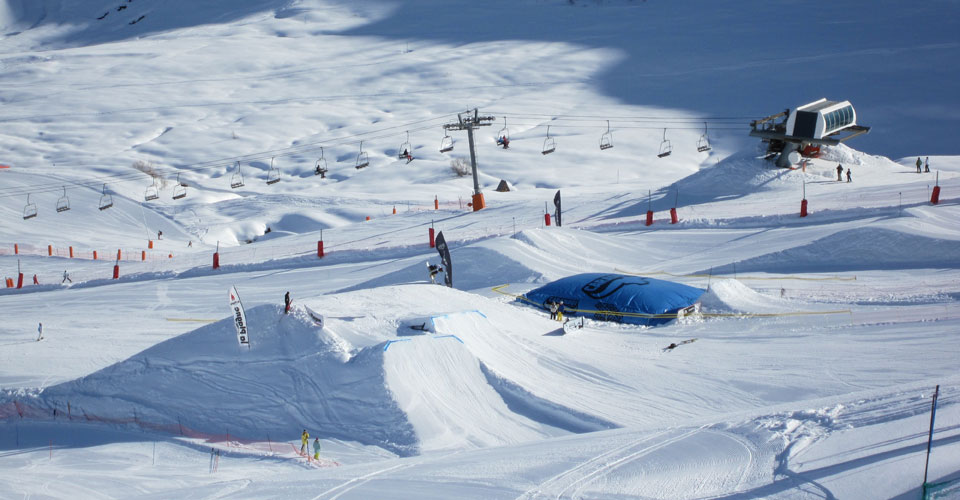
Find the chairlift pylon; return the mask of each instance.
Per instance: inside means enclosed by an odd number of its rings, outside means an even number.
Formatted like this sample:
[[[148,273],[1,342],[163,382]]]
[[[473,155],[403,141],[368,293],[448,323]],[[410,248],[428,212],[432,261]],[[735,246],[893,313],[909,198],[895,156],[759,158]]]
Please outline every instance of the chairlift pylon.
[[[362,140],[360,143],[360,150],[357,157],[355,168],[360,169],[367,167],[369,165],[369,161],[367,153],[362,150]]]
[[[409,141],[409,130],[406,133],[406,141],[399,146],[398,151],[398,159],[406,159],[408,164],[413,160],[412,151],[412,147]]]
[[[314,175],[320,175],[322,179],[325,178],[325,175],[328,171],[327,164],[326,160],[324,156],[323,148],[321,146],[321,156],[317,161],[315,165],[315,170]]]
[[[178,172],[176,184],[173,192],[172,199],[177,200],[186,197],[186,190],[187,184],[181,183],[180,179],[180,175]]]
[[[66,194],[66,189],[64,185],[63,189],[64,193],[62,197],[58,199],[56,209],[57,212],[64,212],[70,210],[70,206],[69,199]]]
[[[700,138],[697,143],[697,151],[702,152],[711,151],[711,146],[709,142],[707,130],[707,123],[704,121],[705,129],[703,134]]]
[[[613,147],[612,140],[612,133],[610,129],[610,123],[607,119],[607,131],[601,136],[600,141],[600,149],[605,150]]]
[[[550,127],[548,124],[547,130],[547,134],[543,145],[542,154],[545,155],[549,154],[555,151],[556,147],[556,143],[554,139],[550,136],[549,131]]]
[[[440,153],[445,153],[453,150],[454,148],[453,138],[448,135],[446,129],[444,131],[444,136],[441,141],[441,144],[439,150]]]
[[[28,193],[27,203],[24,208],[23,215],[23,219],[26,220],[33,218],[37,216],[37,208],[35,203],[30,203],[30,194]]]
[[[107,192],[106,184],[104,184],[98,207],[100,211],[102,211],[112,207],[113,205],[112,195]]]
[[[668,129],[664,128],[663,139],[660,145],[658,156],[658,158],[662,158],[668,156],[672,153],[672,146],[670,141],[665,138],[666,130]]]
[[[150,201],[155,200],[159,198],[159,192],[158,188],[156,184],[156,178],[153,178],[152,184],[146,188],[144,197],[145,201]]]
[[[242,173],[242,167],[239,161],[236,162],[237,170],[231,177],[231,181],[230,188],[235,189],[244,186],[244,181]]]
[[[276,183],[280,181],[281,177],[279,169],[274,167],[274,159],[272,156],[271,161],[270,168],[268,172],[268,177],[266,181],[266,185],[271,185]]]

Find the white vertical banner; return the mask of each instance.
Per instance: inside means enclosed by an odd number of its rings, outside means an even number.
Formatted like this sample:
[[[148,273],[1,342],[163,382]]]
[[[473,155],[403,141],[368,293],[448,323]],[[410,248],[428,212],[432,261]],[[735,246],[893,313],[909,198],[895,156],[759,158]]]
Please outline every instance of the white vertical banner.
[[[229,291],[230,299],[230,305],[237,331],[238,340],[239,344],[249,346],[249,339],[246,319],[244,310],[235,286],[231,286]]]

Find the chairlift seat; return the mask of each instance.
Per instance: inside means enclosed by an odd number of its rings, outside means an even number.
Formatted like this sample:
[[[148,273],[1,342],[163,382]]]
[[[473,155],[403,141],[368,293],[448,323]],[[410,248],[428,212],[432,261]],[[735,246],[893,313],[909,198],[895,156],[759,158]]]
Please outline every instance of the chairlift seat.
[[[551,138],[545,139],[544,146],[542,152],[543,156],[554,152],[556,148],[555,140]]]
[[[106,184],[104,184],[102,194],[100,198],[98,208],[102,211],[112,207],[113,205],[112,195],[106,192]]]
[[[446,136],[442,139],[439,151],[441,153],[445,153],[453,150],[454,148],[452,137]]]
[[[698,140],[697,147],[697,152],[703,152],[710,151],[711,147],[708,140],[705,135]]]
[[[158,191],[156,187],[151,186],[146,189],[145,194],[145,201],[150,201],[158,199],[159,197]]]
[[[605,142],[601,141],[600,145],[600,149],[603,150],[605,150],[613,147],[612,143],[608,142]]]
[[[245,186],[243,180],[238,178],[237,174],[234,174],[233,178],[232,178],[230,186],[234,189]]]
[[[182,184],[178,184],[174,189],[173,196],[172,194],[172,199],[177,200],[186,197],[186,186]]]
[[[369,164],[368,156],[366,152],[362,152],[358,154],[355,169],[361,169],[367,167]]]
[[[23,219],[26,220],[33,218],[37,216],[37,210],[36,205],[31,203],[25,206],[23,214]]]
[[[658,153],[658,158],[663,158],[672,154],[672,147],[670,141],[664,141],[661,145],[659,155]]]
[[[68,202],[64,202],[58,201],[58,206],[57,204],[56,210],[58,213],[61,212],[69,211],[70,207]]]
[[[266,182],[267,185],[271,185],[276,183],[281,180],[280,171],[277,169],[271,169],[268,174],[268,178]]]

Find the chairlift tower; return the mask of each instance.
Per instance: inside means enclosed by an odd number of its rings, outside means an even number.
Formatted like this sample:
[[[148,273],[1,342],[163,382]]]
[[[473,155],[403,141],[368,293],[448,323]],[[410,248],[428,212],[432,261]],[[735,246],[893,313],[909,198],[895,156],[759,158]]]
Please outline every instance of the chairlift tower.
[[[466,130],[468,135],[468,141],[474,186],[474,193],[472,199],[473,210],[477,211],[485,208],[485,203],[484,198],[479,186],[478,171],[475,149],[474,131],[477,127],[490,126],[495,117],[491,116],[479,116],[477,107],[476,109],[458,114],[458,122],[443,125],[445,130]]]

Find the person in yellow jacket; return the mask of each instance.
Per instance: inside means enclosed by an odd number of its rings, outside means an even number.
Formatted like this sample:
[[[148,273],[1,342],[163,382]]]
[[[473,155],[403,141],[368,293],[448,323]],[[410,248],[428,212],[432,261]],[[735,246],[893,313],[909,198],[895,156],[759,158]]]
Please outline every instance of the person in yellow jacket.
[[[314,460],[319,460],[319,455],[321,447],[320,443],[319,442],[319,438],[317,437],[314,442],[313,444],[314,454],[313,456]]]
[[[306,455],[308,450],[309,434],[305,428],[302,433],[301,438],[302,445],[300,451],[300,455]]]

